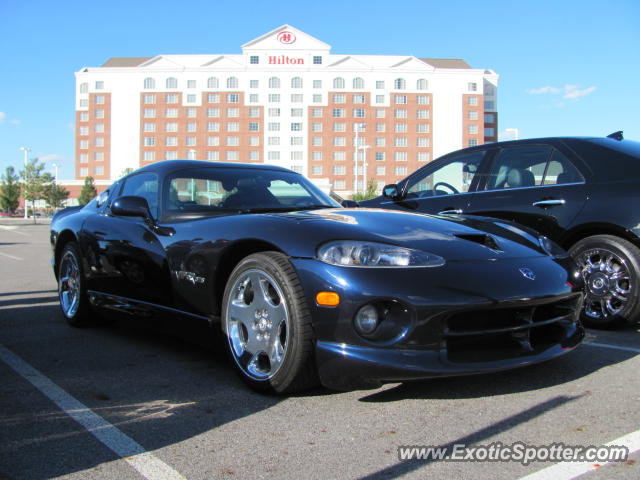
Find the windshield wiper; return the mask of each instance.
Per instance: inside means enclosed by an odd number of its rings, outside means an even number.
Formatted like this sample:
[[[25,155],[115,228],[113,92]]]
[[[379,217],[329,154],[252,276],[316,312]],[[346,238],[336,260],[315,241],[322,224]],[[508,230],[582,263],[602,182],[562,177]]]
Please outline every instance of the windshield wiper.
[[[306,205],[302,206],[298,205],[297,206],[291,205],[293,206],[273,207],[259,207],[255,208],[239,209],[238,213],[244,214],[255,213],[285,212],[296,211],[300,211],[320,209],[329,208],[336,208],[335,206],[329,205]]]

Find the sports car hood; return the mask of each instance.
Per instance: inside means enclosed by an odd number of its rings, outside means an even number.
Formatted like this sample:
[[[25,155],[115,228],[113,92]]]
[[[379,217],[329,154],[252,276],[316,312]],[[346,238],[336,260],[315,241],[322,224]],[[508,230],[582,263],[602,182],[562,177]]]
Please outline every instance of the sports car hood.
[[[304,250],[310,246],[314,249],[324,242],[335,240],[356,240],[371,241],[396,245],[430,252],[450,260],[492,260],[502,258],[521,258],[547,255],[539,245],[537,235],[533,232],[511,223],[482,217],[458,216],[437,216],[378,209],[358,209],[326,209],[268,215],[286,221],[286,234],[291,240]]]

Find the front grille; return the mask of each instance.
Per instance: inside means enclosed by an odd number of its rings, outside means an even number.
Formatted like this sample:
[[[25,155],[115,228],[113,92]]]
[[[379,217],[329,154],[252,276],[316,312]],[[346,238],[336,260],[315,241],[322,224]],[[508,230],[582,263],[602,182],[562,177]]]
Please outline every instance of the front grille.
[[[540,304],[509,308],[501,308],[455,313],[444,320],[443,336],[449,361],[456,363],[474,363],[495,361],[522,356],[535,355],[554,345],[561,343],[566,336],[569,329],[573,329],[581,303],[579,294],[566,299]]]

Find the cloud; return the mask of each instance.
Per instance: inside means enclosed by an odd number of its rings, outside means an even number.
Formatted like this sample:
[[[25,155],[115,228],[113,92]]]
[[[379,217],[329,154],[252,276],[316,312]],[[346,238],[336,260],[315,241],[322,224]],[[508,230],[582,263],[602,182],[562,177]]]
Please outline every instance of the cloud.
[[[3,123],[5,121],[6,117],[6,113],[0,111],[0,123]]]
[[[560,93],[561,90],[559,88],[551,86],[546,86],[536,89],[531,89],[527,90],[527,93],[534,95],[551,93],[552,94],[556,94]]]
[[[42,162],[46,162],[44,163],[51,162],[58,162],[66,160],[64,159],[66,158],[61,155],[57,154],[46,154],[48,155],[39,156],[38,159]]]
[[[596,87],[592,86],[584,89],[580,89],[575,85],[565,85],[564,90],[565,93],[562,98],[567,99],[576,99],[588,95],[597,89]]]

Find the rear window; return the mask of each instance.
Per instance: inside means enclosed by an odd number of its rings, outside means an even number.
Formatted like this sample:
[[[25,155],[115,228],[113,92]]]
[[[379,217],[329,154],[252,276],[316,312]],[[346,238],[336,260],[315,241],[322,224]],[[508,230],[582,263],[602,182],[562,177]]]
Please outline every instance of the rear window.
[[[618,141],[613,139],[603,138],[595,138],[591,139],[568,139],[564,140],[590,167],[595,176],[595,180],[627,180],[631,177],[640,175],[640,143],[629,140]]]

